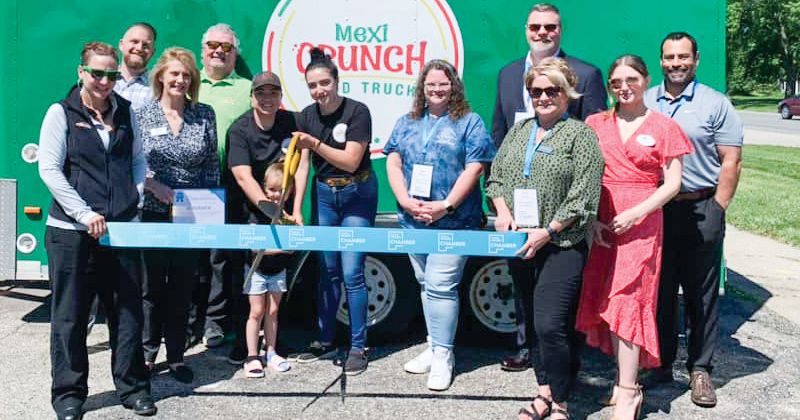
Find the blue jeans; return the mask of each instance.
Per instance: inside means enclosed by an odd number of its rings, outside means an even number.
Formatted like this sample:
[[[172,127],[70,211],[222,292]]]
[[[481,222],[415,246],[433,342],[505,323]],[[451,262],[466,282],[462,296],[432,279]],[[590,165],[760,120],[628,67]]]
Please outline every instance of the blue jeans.
[[[366,327],[368,296],[364,275],[364,266],[366,254],[357,252],[341,252],[325,251],[320,253],[320,281],[318,291],[318,307],[320,335],[320,341],[324,343],[333,343],[336,331],[336,315],[341,297],[340,283],[344,282],[349,313],[351,332],[351,348],[363,350],[366,346]],[[343,187],[331,187],[321,181],[316,181],[316,192],[315,211],[320,226],[369,227],[374,225],[377,209],[378,183],[373,172],[365,182],[353,183]]]
[[[453,348],[458,320],[459,306],[458,285],[462,279],[463,269],[467,260],[467,256],[448,254],[410,254],[410,260],[415,273],[415,276],[421,287],[421,299],[427,329],[432,345],[448,348]]]

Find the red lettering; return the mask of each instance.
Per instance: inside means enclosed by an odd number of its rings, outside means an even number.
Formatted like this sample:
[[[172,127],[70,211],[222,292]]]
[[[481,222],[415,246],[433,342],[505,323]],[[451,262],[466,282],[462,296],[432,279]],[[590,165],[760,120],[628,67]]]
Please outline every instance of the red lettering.
[[[389,46],[385,51],[384,55],[383,60],[384,67],[390,71],[395,72],[401,72],[403,69],[403,64],[398,64],[395,68],[390,61],[390,56],[393,54],[390,52],[394,50],[398,51],[394,55],[402,56],[403,52],[402,48],[398,46]]]
[[[305,43],[300,44],[296,58],[297,68],[300,74],[305,74],[305,67],[303,64],[303,59],[304,53],[306,49],[310,50],[313,46],[313,44],[307,42],[303,42]]]
[[[421,73],[425,63],[425,52],[427,44],[427,41],[423,41],[419,42],[420,52],[418,56],[414,56],[413,52],[415,44],[409,44],[406,49],[406,74],[410,75],[414,74],[414,70],[412,70],[412,63],[416,61],[419,63],[417,73]]]
[[[338,66],[339,70],[346,71],[358,71],[358,47],[353,44],[350,48],[350,64],[346,66],[344,58],[345,54],[345,49],[348,47],[342,46],[338,46]]]
[[[366,45],[362,45],[360,49],[361,55],[361,63],[360,70],[364,71],[368,70],[367,66],[366,61],[369,60],[371,66],[371,70],[377,71],[380,70],[380,59],[382,48],[382,46],[378,45],[374,47],[375,54],[374,56],[370,54],[370,46]]]

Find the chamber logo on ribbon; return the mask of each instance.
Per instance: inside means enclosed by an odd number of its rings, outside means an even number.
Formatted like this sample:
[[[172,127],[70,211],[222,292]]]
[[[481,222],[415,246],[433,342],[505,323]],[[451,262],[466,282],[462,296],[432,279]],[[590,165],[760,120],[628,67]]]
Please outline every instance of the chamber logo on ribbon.
[[[278,74],[283,84],[282,106],[288,110],[299,111],[312,102],[304,77],[304,70],[309,61],[309,50],[314,47],[319,47],[329,54],[339,70],[339,90],[341,94],[365,103],[371,111],[373,122],[373,137],[370,147],[373,157],[383,157],[381,151],[399,117],[409,112],[415,92],[415,81],[425,62],[434,59],[444,59],[451,63],[463,74],[464,53],[462,37],[458,23],[446,0],[395,0],[391,1],[357,0],[323,2],[318,0],[282,0],[275,7],[266,28],[262,53],[262,68]]]
[[[438,243],[437,247],[440,252],[447,252],[451,249],[461,247],[466,247],[466,241],[455,241],[455,235],[451,233],[440,233],[437,235]]]
[[[387,247],[389,251],[397,251],[405,247],[412,246],[416,246],[416,240],[412,239],[404,239],[404,231],[390,231],[387,235],[388,242]]]
[[[362,244],[366,243],[366,238],[362,237],[356,237],[354,230],[350,229],[338,229],[338,248],[344,250],[345,250],[357,244]]]
[[[251,246],[257,243],[263,243],[267,240],[266,236],[260,236],[256,235],[256,228],[249,226],[239,228],[239,245],[244,247]]]
[[[206,232],[206,228],[197,226],[198,227],[191,227],[189,230],[189,238],[190,244],[195,245],[212,245],[216,243],[217,239],[217,235],[207,234]]]
[[[304,228],[295,228],[293,229],[289,229],[289,246],[293,248],[298,248],[302,247],[305,243],[313,243],[317,241],[317,238],[313,236],[306,236]]]
[[[497,254],[506,249],[511,249],[517,246],[513,243],[505,243],[505,239],[503,235],[493,235],[491,233],[488,237],[488,254]]]

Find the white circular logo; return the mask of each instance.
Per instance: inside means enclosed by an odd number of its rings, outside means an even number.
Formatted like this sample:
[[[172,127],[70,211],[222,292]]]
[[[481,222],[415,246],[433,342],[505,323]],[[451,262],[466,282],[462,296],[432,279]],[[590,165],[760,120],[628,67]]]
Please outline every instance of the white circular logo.
[[[370,0],[350,0],[346,2],[321,2],[317,0],[282,0],[275,8],[266,29],[262,57],[262,68],[278,74],[283,82],[283,107],[289,110],[299,111],[312,102],[304,77],[304,70],[310,59],[309,50],[316,45],[330,55],[339,70],[339,93],[367,104],[372,116],[373,137],[370,148],[373,157],[384,157],[380,153],[398,118],[410,111],[415,91],[416,78],[426,62],[432,59],[444,59],[451,63],[462,73],[464,60],[463,42],[456,18],[445,0],[396,0],[389,2]]]
[[[651,147],[655,146],[656,142],[654,138],[652,136],[644,134],[642,134],[637,136],[637,140],[640,144],[644,146]]]
[[[346,134],[348,126],[344,123],[339,123],[333,128],[332,135],[334,140],[339,143],[345,143],[346,139]]]

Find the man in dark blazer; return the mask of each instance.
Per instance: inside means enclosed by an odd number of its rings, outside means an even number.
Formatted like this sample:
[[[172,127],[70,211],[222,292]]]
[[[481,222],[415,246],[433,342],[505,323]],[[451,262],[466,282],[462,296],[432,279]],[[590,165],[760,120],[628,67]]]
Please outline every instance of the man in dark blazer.
[[[596,67],[575,57],[569,56],[560,48],[562,30],[560,13],[556,7],[550,4],[542,3],[535,5],[530,12],[525,26],[526,38],[531,49],[527,56],[514,61],[504,67],[499,74],[496,101],[492,125],[492,137],[498,147],[511,127],[521,119],[533,117],[534,113],[529,96],[523,86],[524,72],[545,58],[554,56],[565,59],[578,77],[577,91],[584,96],[571,102],[568,109],[569,115],[581,120],[593,113],[607,109],[607,97],[604,80],[601,71]]]
[[[526,36],[530,49],[526,57],[514,61],[503,68],[499,73],[497,94],[492,126],[492,136],[498,149],[506,134],[515,123],[535,116],[530,96],[523,85],[525,72],[546,57],[555,57],[564,58],[578,77],[577,91],[582,94],[580,98],[571,102],[568,108],[569,115],[580,120],[593,113],[607,109],[607,97],[604,80],[601,71],[596,67],[579,59],[566,55],[560,47],[562,31],[560,11],[552,4],[541,3],[534,6],[528,16],[525,28]],[[520,292],[528,289],[521,282],[528,279],[514,279],[515,297],[515,310],[517,322],[517,331],[516,342],[519,352],[505,357],[501,363],[501,369],[509,371],[523,371],[531,367],[530,349],[534,345],[529,341],[535,338],[532,325],[533,301],[532,293]]]

